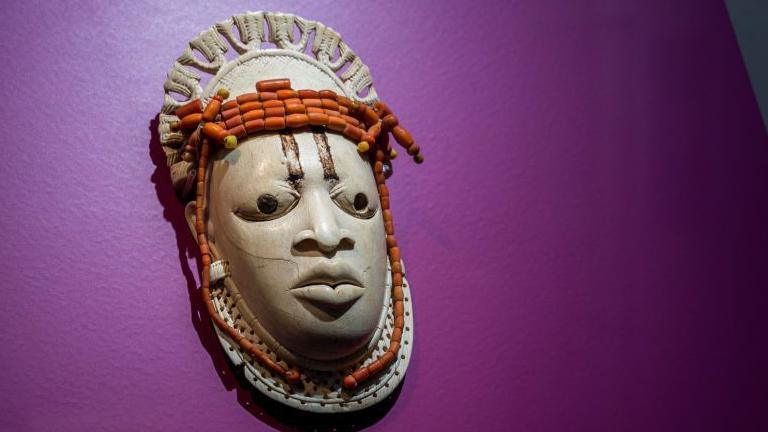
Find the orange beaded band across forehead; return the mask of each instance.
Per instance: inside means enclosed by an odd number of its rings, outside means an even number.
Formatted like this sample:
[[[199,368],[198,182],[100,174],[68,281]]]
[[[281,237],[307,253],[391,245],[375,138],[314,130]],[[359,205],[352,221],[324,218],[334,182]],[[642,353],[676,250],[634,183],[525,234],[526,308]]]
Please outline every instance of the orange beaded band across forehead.
[[[206,107],[202,108],[200,99],[196,99],[177,109],[175,113],[181,120],[170,125],[172,130],[195,131],[201,126],[201,133],[218,145],[230,149],[236,148],[239,138],[265,131],[272,131],[309,126],[321,126],[341,134],[354,142],[359,142],[357,150],[363,153],[383,149],[387,161],[396,155],[389,145],[386,135],[390,133],[418,164],[423,161],[419,146],[415,144],[409,132],[399,125],[398,120],[384,103],[376,102],[373,107],[353,101],[330,90],[293,90],[288,79],[261,80],[256,84],[257,92],[243,94],[228,102],[222,101],[230,96],[227,90],[221,89],[211,99]],[[191,136],[182,154],[184,160],[193,161],[199,139]]]
[[[205,185],[211,146],[228,149],[237,148],[238,140],[253,134],[312,126],[321,127],[341,134],[357,144],[358,152],[369,156],[377,185],[384,222],[392,282],[391,293],[394,315],[394,326],[387,351],[370,363],[344,377],[343,386],[349,390],[388,367],[395,359],[399,351],[404,329],[404,306],[403,275],[399,248],[394,236],[394,227],[389,202],[389,193],[385,182],[388,175],[384,168],[396,154],[389,141],[390,133],[417,163],[424,162],[419,147],[384,102],[375,102],[372,107],[327,90],[293,90],[288,79],[275,79],[256,82],[257,92],[243,94],[230,101],[224,102],[229,96],[228,90],[220,89],[204,107],[198,98],[174,111],[180,120],[171,125],[172,130],[189,134],[181,157],[187,162],[197,161],[196,210],[195,228],[202,261],[201,277],[202,285],[201,294],[209,315],[218,327],[258,362],[290,383],[299,383],[302,374],[296,369],[287,369],[273,360],[237,329],[226,323],[217,313],[211,297],[210,272],[212,257],[207,238],[205,219]]]

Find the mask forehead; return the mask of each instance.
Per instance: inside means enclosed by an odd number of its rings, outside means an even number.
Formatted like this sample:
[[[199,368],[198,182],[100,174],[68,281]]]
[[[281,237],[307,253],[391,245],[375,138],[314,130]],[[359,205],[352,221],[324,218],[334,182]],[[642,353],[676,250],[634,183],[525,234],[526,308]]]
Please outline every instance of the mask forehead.
[[[354,143],[337,134],[325,132],[311,132],[294,133],[293,135],[299,147],[299,154],[301,166],[304,171],[305,179],[316,181],[324,180],[332,184],[334,180],[364,182],[369,182],[371,189],[375,189],[371,168],[367,159],[358,153]]]

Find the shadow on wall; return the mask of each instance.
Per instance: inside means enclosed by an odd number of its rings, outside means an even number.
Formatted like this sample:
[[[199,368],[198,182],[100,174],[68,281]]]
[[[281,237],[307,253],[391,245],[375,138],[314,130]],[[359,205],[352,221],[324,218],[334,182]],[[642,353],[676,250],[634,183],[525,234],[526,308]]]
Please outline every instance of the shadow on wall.
[[[148,150],[155,169],[150,181],[155,185],[157,197],[163,208],[164,219],[169,223],[175,232],[179,256],[179,266],[186,279],[190,306],[190,317],[201,343],[208,353],[224,388],[229,391],[236,391],[237,399],[241,406],[259,420],[278,430],[285,431],[311,430],[316,431],[357,431],[375,424],[391,409],[400,394],[404,380],[387,399],[365,410],[346,414],[315,414],[297,410],[279,403],[254,390],[244,377],[241,366],[237,367],[230,363],[219,342],[198,288],[195,274],[188,264],[188,258],[194,257],[198,268],[200,267],[200,255],[196,241],[191,232],[184,215],[184,207],[176,194],[171,182],[169,169],[166,163],[166,156],[162,148],[158,132],[159,116],[155,116],[149,123],[151,137]]]

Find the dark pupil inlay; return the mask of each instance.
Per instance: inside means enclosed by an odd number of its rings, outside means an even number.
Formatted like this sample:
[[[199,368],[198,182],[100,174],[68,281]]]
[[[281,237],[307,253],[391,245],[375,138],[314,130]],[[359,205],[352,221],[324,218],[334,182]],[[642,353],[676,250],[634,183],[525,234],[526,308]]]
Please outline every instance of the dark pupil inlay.
[[[277,199],[273,195],[267,194],[263,194],[258,198],[257,202],[257,206],[260,212],[264,214],[271,214],[277,209],[278,203]]]
[[[355,195],[354,202],[354,206],[355,210],[360,211],[362,211],[366,209],[368,205],[368,200],[365,194],[361,193],[359,193]]]

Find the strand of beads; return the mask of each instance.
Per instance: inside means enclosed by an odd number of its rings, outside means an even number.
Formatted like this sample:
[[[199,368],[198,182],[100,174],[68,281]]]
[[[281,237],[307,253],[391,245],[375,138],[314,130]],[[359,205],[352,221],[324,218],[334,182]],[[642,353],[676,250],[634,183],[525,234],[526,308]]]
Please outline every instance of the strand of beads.
[[[392,291],[391,295],[393,303],[394,326],[387,351],[372,362],[359,368],[344,378],[343,385],[348,390],[356,388],[359,384],[383,370],[394,361],[399,351],[403,333],[404,323],[404,306],[403,277],[399,249],[394,234],[394,228],[391,211],[389,207],[389,194],[383,169],[386,158],[386,144],[380,141],[380,148],[376,150],[374,169],[375,179],[377,184],[385,227],[387,248],[390,261],[392,282]]]
[[[238,346],[265,367],[269,369],[274,373],[284,377],[290,383],[299,383],[301,374],[297,369],[286,369],[274,361],[270,357],[236,329],[225,322],[217,313],[211,297],[209,277],[212,259],[206,236],[204,219],[205,215],[205,185],[208,159],[210,148],[209,139],[204,139],[202,145],[197,174],[196,211],[196,219],[195,228],[202,261],[201,278],[202,285],[201,296],[206,307],[208,314],[220,330],[227,334]]]

